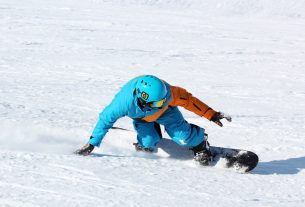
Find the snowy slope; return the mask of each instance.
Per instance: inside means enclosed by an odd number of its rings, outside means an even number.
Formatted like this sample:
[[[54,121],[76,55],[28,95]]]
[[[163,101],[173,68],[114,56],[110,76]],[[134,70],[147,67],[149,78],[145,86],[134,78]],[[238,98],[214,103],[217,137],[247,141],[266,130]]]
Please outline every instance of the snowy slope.
[[[87,0],[44,0],[11,1],[0,0],[0,206],[171,206],[282,206],[305,207],[305,108],[305,0],[300,0],[209,0],[205,1],[193,0]],[[134,152],[132,145],[135,140],[135,133],[117,130],[108,132],[101,147],[91,157],[78,157],[70,153],[87,142],[100,112],[111,100],[113,96],[126,81],[140,74],[155,74],[172,84],[184,87],[215,109],[230,113],[234,120],[221,128],[189,112],[182,110],[187,120],[206,128],[210,141],[214,145],[248,149],[258,153],[261,162],[251,174],[241,174],[218,168],[205,168],[194,164],[189,153],[163,141],[157,154],[150,155]],[[132,130],[131,119],[123,118],[115,125]]]

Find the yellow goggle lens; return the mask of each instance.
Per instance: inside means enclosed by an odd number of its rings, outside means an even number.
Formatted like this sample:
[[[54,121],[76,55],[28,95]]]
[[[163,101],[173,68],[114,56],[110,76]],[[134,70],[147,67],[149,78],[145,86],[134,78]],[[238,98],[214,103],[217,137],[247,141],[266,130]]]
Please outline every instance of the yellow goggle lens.
[[[163,105],[166,100],[166,98],[163,99],[159,101],[156,101],[152,102],[151,106],[154,107],[158,108],[163,106]]]

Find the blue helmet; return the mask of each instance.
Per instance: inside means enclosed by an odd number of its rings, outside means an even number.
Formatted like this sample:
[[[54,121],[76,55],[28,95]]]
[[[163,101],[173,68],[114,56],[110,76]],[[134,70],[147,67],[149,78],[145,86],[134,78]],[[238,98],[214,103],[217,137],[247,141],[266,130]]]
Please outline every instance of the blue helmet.
[[[140,77],[139,76],[136,86],[136,93],[138,98],[146,102],[147,103],[156,103],[160,101],[161,101],[158,105],[158,106],[155,107],[160,107],[162,101],[162,103],[162,105],[165,101],[165,98],[167,94],[167,90],[166,86],[163,81],[156,77],[157,76],[149,75],[145,75]]]

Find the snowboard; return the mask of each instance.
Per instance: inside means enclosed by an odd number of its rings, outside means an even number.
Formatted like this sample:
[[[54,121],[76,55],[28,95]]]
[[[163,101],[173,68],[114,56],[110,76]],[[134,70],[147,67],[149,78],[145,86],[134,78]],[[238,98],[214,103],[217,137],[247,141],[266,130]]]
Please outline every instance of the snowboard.
[[[225,168],[230,168],[242,173],[250,172],[252,170],[257,166],[259,160],[258,155],[251,151],[239,149],[210,146],[210,150],[212,155],[211,159],[210,166],[219,166]]]
[[[215,146],[209,146],[211,153],[211,160],[207,167],[226,168],[234,171],[242,173],[246,173],[252,171],[257,165],[259,160],[258,156],[254,152],[246,150],[235,148],[231,148]],[[165,157],[169,157],[175,159],[180,159],[187,160],[193,157],[193,151],[190,150],[189,147],[182,147],[177,145],[173,140],[166,138],[162,138],[159,142],[157,146],[157,152],[155,152],[157,156]],[[199,162],[195,161],[196,164],[200,165]]]

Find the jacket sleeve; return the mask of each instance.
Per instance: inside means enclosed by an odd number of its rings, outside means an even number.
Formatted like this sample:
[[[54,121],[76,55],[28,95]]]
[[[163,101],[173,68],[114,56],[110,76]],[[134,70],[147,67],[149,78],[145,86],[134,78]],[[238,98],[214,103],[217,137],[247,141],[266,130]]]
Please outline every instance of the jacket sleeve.
[[[213,116],[216,112],[210,107],[201,101],[183,88],[174,86],[170,86],[170,88],[172,95],[172,100],[170,104],[170,105],[175,106],[181,106],[190,111],[200,116],[202,116],[208,119],[209,120],[211,120]]]
[[[90,138],[89,143],[95,146],[100,146],[100,144],[105,135],[108,131],[118,119],[126,115],[127,113],[127,107],[124,101],[122,101],[122,94],[117,94],[116,96],[108,106],[100,113],[99,118]]]

